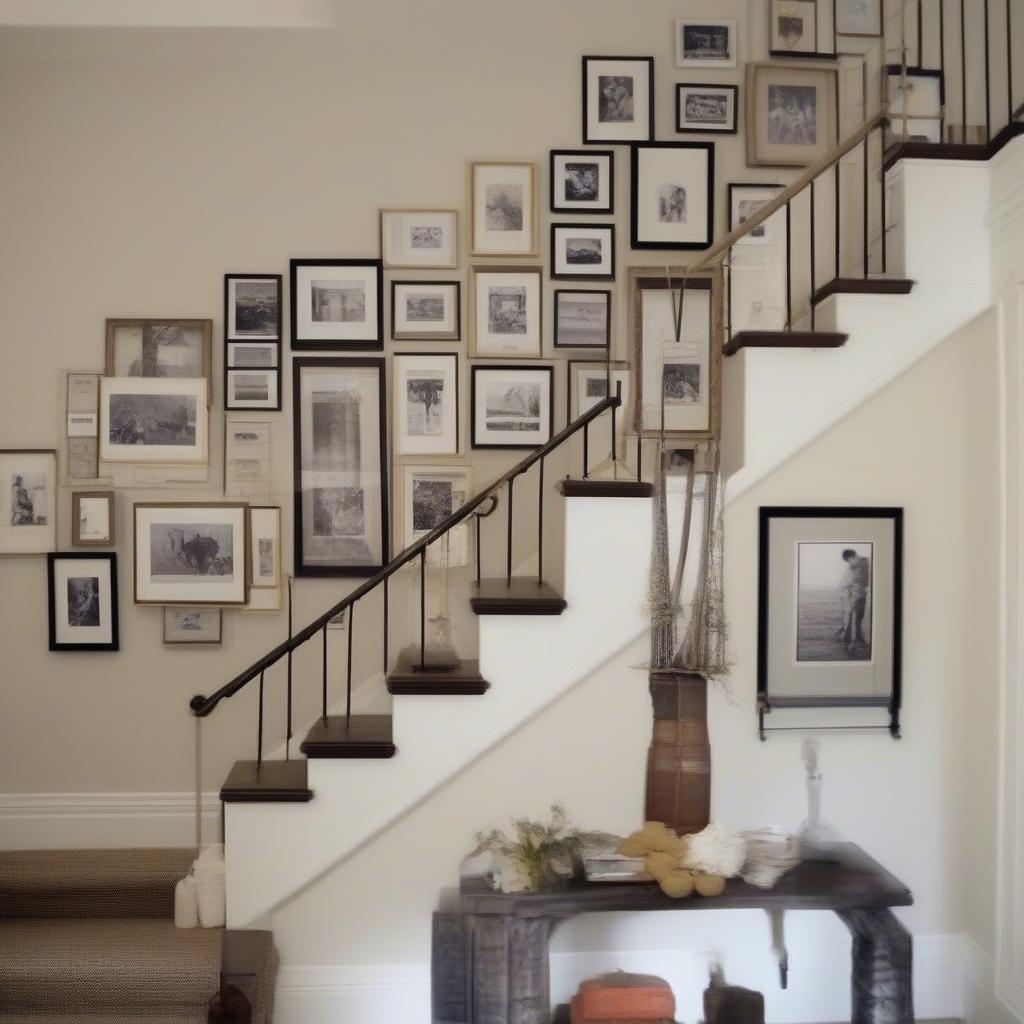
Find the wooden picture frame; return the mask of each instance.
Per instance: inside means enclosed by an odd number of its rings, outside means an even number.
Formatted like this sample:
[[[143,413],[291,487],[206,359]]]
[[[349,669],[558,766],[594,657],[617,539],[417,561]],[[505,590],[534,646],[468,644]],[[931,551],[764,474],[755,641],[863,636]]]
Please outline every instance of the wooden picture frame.
[[[582,57],[582,138],[584,144],[619,144],[652,141],[655,135],[654,57],[598,56],[587,55]]]
[[[230,273],[224,275],[224,382],[225,412],[258,409],[281,411],[282,319],[282,297],[283,277],[279,274]],[[261,375],[266,378],[266,397],[258,381]]]
[[[518,257],[535,258],[539,256],[539,213],[537,167],[535,163],[522,161],[475,161],[470,164],[471,255],[475,257]]]
[[[391,279],[391,336],[394,341],[461,341],[461,282],[457,280],[417,281],[411,280]]]
[[[608,383],[614,395],[617,385],[621,385],[622,405],[618,411],[624,424],[632,423],[630,375],[630,364],[626,361],[608,361],[588,359],[574,359],[567,362],[566,424],[571,423],[609,395]],[[588,378],[598,386],[591,390],[586,387]]]
[[[549,169],[549,209],[551,213],[566,214],[614,214],[615,174],[614,150],[550,150]]]
[[[456,269],[458,264],[459,216],[456,208],[381,208],[380,215],[381,255],[384,269]]]
[[[48,600],[48,635],[50,651],[117,651],[119,647],[119,624],[116,552],[48,552],[47,558]],[[77,566],[77,573],[71,576],[72,566]]]
[[[433,456],[457,456],[460,450],[460,378],[458,353],[449,352],[396,352],[392,357],[393,414],[394,418],[392,446],[396,456],[421,458]],[[437,406],[433,414],[431,406]]]
[[[682,134],[738,134],[739,86],[731,84],[680,82],[676,84],[676,132]]]
[[[769,16],[768,36],[769,44],[769,56],[793,59],[835,60],[837,56],[835,41],[835,13],[834,0],[768,0]],[[822,26],[824,12],[832,17],[832,50],[822,50],[822,37],[828,33]]]
[[[212,320],[183,318],[106,318],[105,376],[187,380],[206,379],[207,406],[212,405]],[[161,358],[162,352],[172,350],[172,355]]]
[[[470,356],[480,358],[529,359],[541,357],[543,348],[543,269],[540,265],[478,265],[471,268],[469,321],[470,329]]]
[[[870,38],[880,38],[883,34],[883,0],[835,0],[834,14],[835,36]],[[862,5],[863,10],[853,10],[853,4]]]
[[[633,249],[680,250],[701,250],[710,247],[714,236],[715,158],[714,142],[662,141],[637,144],[631,149],[631,245]]]
[[[383,264],[380,258],[315,259],[311,258],[294,259],[290,260],[290,295],[291,349],[297,351],[363,350],[383,350],[384,314]]]
[[[53,552],[57,549],[58,465],[57,452],[53,449],[0,449],[0,485],[8,496],[9,508],[7,523],[0,527],[0,556],[8,557],[29,556]]]
[[[248,509],[249,523],[248,527],[249,543],[249,576],[251,589],[280,589],[282,574],[282,551],[281,506],[250,505]]]
[[[103,491],[72,491],[72,547],[109,547],[114,545],[115,537],[115,493],[111,490]],[[92,522],[98,518],[102,521],[101,505],[106,505],[106,530],[98,535]]]
[[[468,463],[453,460],[426,462],[413,460],[396,463],[394,477],[395,499],[395,534],[396,550],[403,550],[427,534],[473,497],[473,469]],[[442,541],[427,548],[427,568],[463,567],[469,563],[471,549],[470,518],[450,529]]]
[[[554,432],[554,366],[547,364],[494,364],[488,363],[471,366],[471,447],[475,449],[526,450],[538,448],[550,440]]]
[[[550,257],[549,274],[552,280],[580,280],[613,281],[616,273],[615,228],[614,223],[587,223],[553,222],[550,226]]]
[[[172,606],[163,608],[163,644],[170,646],[209,646],[222,644],[223,635],[223,610],[219,608],[193,608]],[[183,617],[187,619],[187,624],[174,626],[174,620]]]

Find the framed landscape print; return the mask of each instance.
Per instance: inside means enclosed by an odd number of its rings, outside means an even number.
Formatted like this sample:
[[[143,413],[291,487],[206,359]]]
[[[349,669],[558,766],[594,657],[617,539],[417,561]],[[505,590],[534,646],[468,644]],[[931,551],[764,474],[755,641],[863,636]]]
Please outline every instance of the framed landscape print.
[[[902,508],[761,507],[759,519],[758,689],[760,700],[779,707],[870,706],[900,707],[903,514]]]
[[[592,224],[554,223],[550,225],[551,235],[551,252],[550,275],[552,279],[580,279],[613,280],[615,275],[615,224]]]
[[[244,369],[227,368],[226,373],[225,405],[226,411],[234,411],[258,409],[276,411],[281,410],[280,377],[280,369],[265,369],[251,367]]]
[[[282,276],[275,274],[226,274],[224,324],[226,343],[248,341],[281,343],[282,309],[281,303]]]
[[[610,214],[614,213],[614,152],[610,150],[551,150],[550,155],[550,212],[555,213],[573,213]]]
[[[51,552],[48,557],[49,635],[49,651],[115,651],[119,650],[117,566],[115,553]]]
[[[150,379],[105,377],[101,379],[100,422],[100,460],[107,462],[199,464],[208,462],[208,415],[205,380]]]
[[[622,417],[621,422],[630,424],[630,379],[629,364],[621,361],[610,362],[598,361],[570,360],[568,364],[567,386],[567,423],[571,423],[608,397],[610,383],[612,395],[620,386],[622,403],[619,412]]]
[[[676,20],[675,39],[676,67],[733,68],[737,67],[737,26],[735,21],[697,18]]]
[[[114,542],[114,491],[85,492],[77,491],[72,493],[72,546],[112,546]]]
[[[361,358],[300,358],[293,361],[293,386],[295,503],[294,518],[296,576],[369,576],[388,561],[386,394],[384,358]]]
[[[459,340],[461,336],[461,283],[457,281],[413,281],[391,280],[391,295],[392,338],[397,341],[414,340]]]
[[[704,249],[712,243],[714,224],[714,144],[709,142],[653,142],[632,147],[632,191],[631,244],[634,249]]]
[[[738,87],[734,85],[679,83],[676,87],[676,130],[680,133],[712,133],[733,134],[737,132]]]
[[[882,0],[836,0],[835,13],[837,35],[871,37],[880,37],[883,31],[882,18]]]
[[[249,555],[248,532],[248,506],[244,503],[220,502],[196,503],[179,502],[175,503],[134,503],[134,599],[136,604],[243,605],[247,600]]]
[[[555,348],[606,349],[610,346],[611,326],[611,308],[612,292],[608,290],[565,290],[559,289],[554,291],[554,344]]]
[[[668,437],[681,440],[705,440],[717,438],[720,420],[721,347],[711,343],[717,336],[721,306],[719,271],[688,272],[685,268],[666,268],[671,277],[652,268],[633,268],[630,275],[630,320],[633,337],[633,417],[635,428],[645,437]]]
[[[339,349],[383,349],[383,284],[382,261],[378,259],[292,259],[290,263],[291,293],[291,346],[293,350]]]
[[[476,256],[521,256],[534,257],[538,256],[539,214],[537,198],[536,165],[528,162],[474,162],[471,166],[472,253]]]
[[[397,522],[397,544],[403,550],[439,526],[463,505],[473,494],[472,470],[466,465],[426,465],[406,464],[400,466],[396,473],[396,486],[401,491],[396,498]],[[469,521],[465,521],[449,530],[444,537],[428,548],[427,563],[429,567],[462,566],[469,563]]]
[[[187,379],[204,378],[208,391],[208,404],[212,397],[212,321],[196,319],[108,319],[106,323],[106,376]]]
[[[472,355],[480,357],[537,358],[542,353],[542,268],[538,266],[521,267],[513,266],[502,267],[478,266],[473,268],[470,290],[471,302],[470,314]]]
[[[380,213],[381,227],[381,250],[384,268],[430,268],[453,269],[457,266],[458,215],[456,209],[416,210],[382,209]]]
[[[652,57],[583,56],[582,61],[582,130],[584,143],[619,144],[654,139],[654,61]]]
[[[218,608],[187,608],[165,607],[163,618],[163,643],[167,645],[215,645],[222,643],[222,610]]]
[[[459,447],[459,405],[458,356],[453,353],[396,353],[393,357],[392,373],[394,392],[394,452],[399,455],[456,455]]]
[[[57,527],[57,455],[55,450],[40,449],[32,450],[7,449],[0,451],[0,477],[4,490],[7,512],[0,520],[0,555],[29,555],[51,552],[56,549]]]
[[[472,447],[479,449],[526,449],[538,447],[550,440],[553,430],[553,366],[475,365],[472,369]]]
[[[837,143],[837,73],[835,68],[771,62],[748,64],[746,86],[747,163],[751,165],[806,167],[826,154]]]
[[[277,506],[249,506],[250,574],[251,588],[279,588],[281,581],[281,509]]]

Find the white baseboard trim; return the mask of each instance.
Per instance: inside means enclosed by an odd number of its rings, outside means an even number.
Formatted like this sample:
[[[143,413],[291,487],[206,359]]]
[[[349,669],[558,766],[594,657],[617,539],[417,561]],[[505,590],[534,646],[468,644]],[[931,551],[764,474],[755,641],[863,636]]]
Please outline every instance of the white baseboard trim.
[[[192,846],[195,840],[195,796],[188,792],[126,793],[0,793],[0,849],[61,849],[172,846]],[[202,799],[203,836],[207,842],[219,838],[220,799],[218,793],[206,792]]]
[[[963,950],[964,1003],[963,1018],[966,1024],[1021,1024],[1020,1018],[1005,999],[1005,992],[997,991],[996,980],[996,967],[993,959],[972,936],[965,934],[963,938]]]

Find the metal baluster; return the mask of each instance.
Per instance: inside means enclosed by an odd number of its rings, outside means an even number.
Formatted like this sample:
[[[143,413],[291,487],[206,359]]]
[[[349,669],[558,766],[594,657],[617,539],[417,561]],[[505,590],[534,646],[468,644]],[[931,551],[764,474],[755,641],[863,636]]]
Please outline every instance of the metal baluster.
[[[840,253],[841,245],[841,180],[840,171],[841,159],[835,165],[835,244],[835,277],[838,282],[841,275],[841,257]]]
[[[508,480],[508,502],[507,525],[507,581],[510,586],[512,575],[513,545],[513,488],[514,476]]]
[[[323,642],[322,657],[323,662],[322,669],[322,719],[326,724],[327,716],[327,664],[328,660],[327,653],[327,627],[325,623],[322,632],[322,638]]]
[[[946,113],[946,89],[945,66],[945,18],[944,14],[945,0],[938,0],[939,16],[939,38],[940,58],[939,63],[940,77],[939,81],[941,122],[940,137],[940,142],[944,140],[947,128],[945,119]],[[906,108],[904,104],[904,116],[903,121],[905,130],[906,124]]]
[[[811,297],[810,306],[810,320],[811,330],[815,330],[816,320],[816,308],[814,299],[816,288],[816,276],[815,267],[816,259],[815,236],[815,179],[810,181],[810,293]]]
[[[989,0],[983,0],[984,12],[984,58],[985,92],[986,143],[992,139],[991,110],[990,59],[989,16]]]
[[[863,157],[863,275],[866,280],[869,273],[869,192],[868,186],[869,182],[868,166],[869,162],[869,135],[864,138]]]
[[[421,670],[425,670],[425,631],[426,617],[425,600],[426,592],[425,588],[426,572],[426,546],[420,551],[420,578],[421,600],[420,629],[420,637],[421,641],[420,650],[420,666]]]
[[[355,602],[349,607],[347,657],[346,711],[346,724],[350,723],[351,715],[352,681],[352,662],[354,623],[354,618]]]
[[[290,760],[290,742],[293,731],[293,683],[292,664],[293,650],[289,648],[287,656],[287,715],[286,738],[286,760]],[[293,624],[292,589],[293,579],[289,575],[288,580],[288,640],[292,640]]]
[[[638,429],[637,442],[637,478],[638,482],[642,482],[642,436]]]
[[[1007,89],[1008,111],[1008,124],[1012,123],[1014,119],[1013,65],[1011,0],[1006,0],[1006,25],[1007,47]]]
[[[611,460],[613,464],[613,477],[617,458],[617,416],[618,406],[613,406],[611,410]],[[616,396],[621,402],[621,381],[616,383]]]
[[[383,581],[383,665],[385,677],[387,676],[389,665],[389,588],[390,576]]]
[[[538,582],[543,582],[543,541],[544,537],[543,524],[544,473],[544,458],[542,457],[539,462],[538,493]]]
[[[264,671],[260,672],[259,683],[258,730],[257,757],[257,764],[258,768],[262,766],[263,751],[264,713]]]
[[[880,183],[881,187],[880,198],[881,242],[882,274],[887,274],[887,192],[886,185],[884,127],[879,130],[880,176]]]
[[[786,216],[786,330],[790,331],[792,323],[792,251],[790,227],[791,223],[791,215],[790,202],[787,201],[785,208]]]
[[[481,580],[481,560],[482,556],[481,547],[481,516],[478,509],[475,514],[476,524],[476,581],[479,586]]]
[[[589,460],[588,456],[589,434],[589,422],[583,426],[583,470],[582,475],[583,479],[588,479],[588,464]]]
[[[966,144],[968,140],[967,132],[968,124],[967,84],[966,65],[966,33],[965,10],[965,0],[960,0],[960,10],[961,78],[962,100],[962,116],[963,120],[962,133],[962,142]]]

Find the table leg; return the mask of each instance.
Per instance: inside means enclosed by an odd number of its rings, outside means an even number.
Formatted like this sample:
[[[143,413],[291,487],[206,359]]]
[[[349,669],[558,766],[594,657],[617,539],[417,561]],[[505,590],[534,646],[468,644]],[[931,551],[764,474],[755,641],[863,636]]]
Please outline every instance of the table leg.
[[[549,971],[548,942],[553,922],[545,918],[519,918],[509,915],[474,915],[470,919],[472,950],[472,1024],[548,1024],[550,1017]]]
[[[853,939],[852,956],[852,1024],[914,1024],[912,985],[912,939],[909,933],[890,911],[884,910],[853,910],[837,911],[838,915],[850,931]]]

